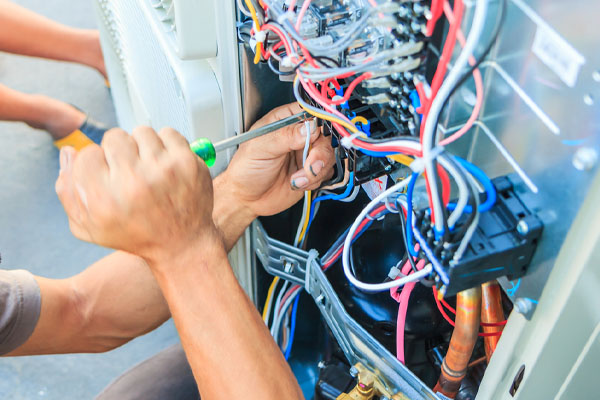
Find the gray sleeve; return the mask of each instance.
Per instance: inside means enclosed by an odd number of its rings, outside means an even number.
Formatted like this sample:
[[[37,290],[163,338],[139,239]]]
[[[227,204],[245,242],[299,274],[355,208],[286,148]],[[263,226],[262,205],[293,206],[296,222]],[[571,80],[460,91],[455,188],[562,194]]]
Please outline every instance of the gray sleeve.
[[[0,355],[5,354],[21,346],[31,335],[38,321],[41,307],[41,296],[39,286],[31,273],[23,270],[11,270],[13,271],[0,270]]]

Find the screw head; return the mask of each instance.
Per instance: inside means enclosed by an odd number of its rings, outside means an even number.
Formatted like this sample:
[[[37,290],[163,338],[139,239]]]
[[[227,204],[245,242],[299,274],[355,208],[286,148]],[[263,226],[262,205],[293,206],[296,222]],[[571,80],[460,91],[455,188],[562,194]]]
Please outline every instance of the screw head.
[[[349,371],[350,375],[355,378],[359,375],[359,370],[354,366],[352,366]]]
[[[525,298],[517,298],[513,304],[513,308],[519,313],[522,314],[526,314],[532,311],[534,306],[533,302],[529,299]]]
[[[591,169],[597,164],[598,160],[598,153],[596,149],[589,147],[580,147],[576,152],[573,158],[573,166],[577,169],[582,171],[586,171]]]
[[[592,94],[585,94],[583,98],[584,103],[589,106],[593,106],[594,104],[594,98]]]
[[[520,220],[517,225],[517,231],[522,235],[526,235],[529,231],[529,227],[526,221],[524,220]]]

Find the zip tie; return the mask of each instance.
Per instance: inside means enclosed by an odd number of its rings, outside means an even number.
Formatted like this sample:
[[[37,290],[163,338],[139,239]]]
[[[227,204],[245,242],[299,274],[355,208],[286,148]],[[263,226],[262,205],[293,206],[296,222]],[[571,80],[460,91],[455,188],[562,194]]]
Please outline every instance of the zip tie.
[[[341,143],[344,147],[349,149],[353,147],[352,141],[356,138],[359,137],[367,137],[365,133],[360,131],[346,137],[341,138]]]
[[[255,29],[254,39],[258,42],[260,43],[264,43],[265,41],[267,36],[267,32],[262,30],[257,32]]]
[[[306,264],[305,275],[305,290],[310,294],[310,281],[312,269],[312,261],[316,260],[318,257],[318,251],[314,249],[311,249],[308,253]]]
[[[432,150],[427,158],[423,157],[415,159],[409,166],[413,172],[420,173],[424,172],[425,166],[425,160],[434,160],[444,151],[444,147],[439,146],[432,149]]]

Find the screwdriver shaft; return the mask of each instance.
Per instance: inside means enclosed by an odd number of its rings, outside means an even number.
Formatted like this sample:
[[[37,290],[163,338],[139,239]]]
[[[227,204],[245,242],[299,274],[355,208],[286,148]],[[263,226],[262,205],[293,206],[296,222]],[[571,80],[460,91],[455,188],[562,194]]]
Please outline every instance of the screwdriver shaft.
[[[218,142],[214,143],[215,152],[217,153],[228,148],[236,146],[252,139],[256,138],[301,121],[305,119],[310,115],[304,111],[299,113],[275,122],[247,132],[229,138]]]

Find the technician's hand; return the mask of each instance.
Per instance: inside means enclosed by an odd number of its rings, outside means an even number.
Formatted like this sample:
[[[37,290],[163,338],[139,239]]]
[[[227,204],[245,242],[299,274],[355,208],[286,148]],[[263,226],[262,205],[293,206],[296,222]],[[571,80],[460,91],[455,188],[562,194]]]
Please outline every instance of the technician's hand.
[[[280,212],[290,207],[302,198],[304,191],[318,188],[322,182],[332,177],[335,160],[330,138],[323,137],[313,120],[310,124],[312,130],[310,139],[311,148],[303,168],[302,155],[306,139],[305,124],[301,123],[283,128],[275,132],[247,142],[240,146],[227,169],[218,179],[215,185],[224,184],[235,193],[235,198],[243,203],[252,212],[254,217],[272,215]],[[277,121],[302,111],[297,102],[274,109],[256,123],[252,129]]]
[[[56,190],[68,216],[71,230],[75,236],[80,239],[138,255],[149,261],[159,263],[187,248],[196,247],[208,240],[213,244],[219,243],[217,232],[212,220],[213,200],[212,182],[207,167],[189,148],[187,141],[173,129],[166,128],[157,133],[149,127],[139,127],[134,130],[131,136],[119,129],[113,129],[105,134],[101,147],[95,145],[86,147],[78,153],[72,147],[61,150],[60,161],[61,170],[56,185]]]

